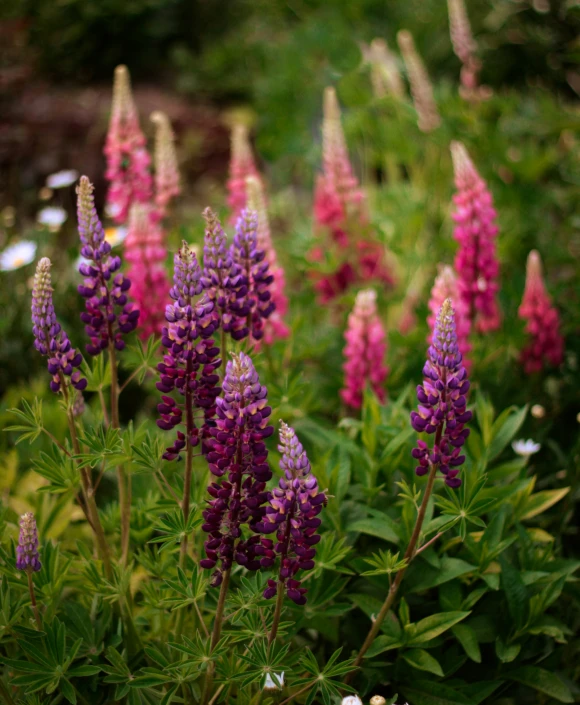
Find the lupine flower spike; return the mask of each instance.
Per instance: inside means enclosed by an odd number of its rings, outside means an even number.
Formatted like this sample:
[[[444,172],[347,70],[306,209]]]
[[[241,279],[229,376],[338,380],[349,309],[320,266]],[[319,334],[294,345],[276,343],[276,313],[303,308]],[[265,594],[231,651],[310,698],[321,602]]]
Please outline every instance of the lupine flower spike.
[[[453,198],[455,206],[453,217],[455,222],[454,237],[460,245],[455,258],[454,267],[459,279],[459,289],[462,300],[469,308],[469,315],[479,333],[485,333],[499,328],[501,319],[497,300],[499,265],[496,252],[496,240],[498,229],[496,222],[497,214],[493,206],[493,198],[485,182],[478,173],[463,144],[459,142],[451,142],[451,148],[457,192]]]
[[[384,362],[387,347],[385,330],[377,312],[376,293],[373,289],[358,292],[353,310],[349,316],[347,329],[344,336],[347,344],[344,349],[345,362],[343,368],[345,374],[344,387],[341,391],[341,398],[351,407],[357,409],[361,407],[365,388],[368,384],[383,404],[386,394],[384,384],[389,370]]]
[[[206,451],[205,442],[209,437],[210,429],[214,424],[216,398],[220,391],[218,384],[219,376],[215,373],[221,362],[218,348],[211,337],[216,327],[216,322],[213,316],[214,303],[204,294],[196,300],[202,292],[201,271],[194,252],[184,243],[174,259],[174,284],[169,293],[174,303],[167,306],[165,316],[167,323],[162,332],[162,343],[167,352],[158,367],[160,379],[156,386],[163,396],[158,408],[160,415],[157,425],[165,431],[184,425],[185,432],[178,430],[175,443],[167,449],[163,457],[168,460],[176,459],[188,440],[191,446],[196,446],[202,441],[202,452]],[[201,423],[193,417],[194,408],[202,410],[203,416]],[[183,401],[178,402],[168,395],[174,390],[183,396]]]
[[[397,98],[402,98],[404,94],[404,86],[399,69],[396,56],[390,50],[385,40],[380,38],[376,38],[371,41],[368,54],[371,70],[371,80],[374,94],[376,98],[382,98],[387,95],[391,95]]]
[[[236,224],[241,212],[247,205],[247,193],[246,178],[251,177],[259,179],[259,174],[255,162],[249,139],[248,128],[241,124],[235,124],[231,133],[231,154],[229,170],[229,177],[227,182],[228,196],[227,202],[230,209],[229,223]]]
[[[120,272],[121,262],[120,257],[111,255],[111,246],[105,239],[105,235],[94,205],[93,186],[87,177],[83,176],[77,189],[78,230],[82,245],[81,254],[86,261],[80,264],[79,271],[85,278],[84,284],[78,286],[78,291],[86,300],[86,311],[81,314],[81,320],[86,324],[85,330],[91,341],[85,348],[90,355],[98,355],[112,343],[118,351],[126,347],[122,336],[136,329],[139,317],[139,312],[132,303],[128,301],[128,293],[131,286],[131,281]]]
[[[248,289],[245,299],[248,310],[247,319],[252,339],[256,341],[261,340],[264,334],[264,324],[276,306],[272,300],[270,288],[273,282],[273,277],[269,271],[269,265],[265,258],[266,252],[258,246],[257,237],[258,218],[257,212],[243,209],[237,223],[233,247],[234,259],[241,266]]]
[[[266,387],[260,384],[259,377],[249,356],[241,353],[233,355],[227,365],[222,394],[217,400],[216,427],[211,429],[210,450],[207,455],[210,472],[218,479],[207,486],[211,499],[203,515],[205,522],[201,528],[210,535],[205,543],[206,557],[199,563],[203,568],[213,570],[211,586],[219,586],[234,562],[250,570],[260,569],[260,559],[256,549],[260,546],[260,529],[265,513],[265,506],[268,496],[266,485],[272,475],[267,462],[267,451],[264,440],[274,432],[268,421],[272,410],[268,405]],[[244,533],[246,526],[251,535]]]
[[[82,356],[72,346],[66,333],[57,321],[52,296],[51,276],[50,272],[51,264],[49,258],[42,258],[38,263],[34,279],[32,298],[32,315],[33,331],[35,338],[35,347],[40,353],[48,358],[48,370],[52,377],[50,385],[52,391],[57,392],[61,389],[62,375],[69,378],[70,382],[79,392],[86,388],[87,382],[78,369],[82,362]]]
[[[41,570],[41,565],[38,548],[39,542],[35,517],[30,511],[21,516],[20,521],[20,531],[18,545],[16,551],[17,555],[16,566],[18,570],[29,572],[37,572]]]
[[[126,66],[120,65],[115,71],[111,117],[104,152],[107,162],[106,178],[110,183],[107,199],[107,210],[116,223],[126,222],[131,204],[135,202],[149,203],[152,196],[152,179],[150,171],[150,157],[146,148],[146,139],[140,127],[137,110],[132,96],[129,73]]]
[[[460,454],[460,450],[470,432],[465,426],[473,415],[466,408],[466,395],[470,386],[458,346],[454,312],[451,300],[447,298],[442,305],[438,313],[428,354],[428,358],[423,369],[424,383],[417,387],[418,411],[411,412],[411,424],[416,431],[436,435],[432,450],[425,441],[419,439],[412,455],[419,463],[415,473],[420,476],[427,475],[433,467],[443,474],[446,483],[449,487],[458,488],[462,482],[458,476],[460,466],[465,462],[465,456]]]
[[[411,33],[402,29],[397,35],[397,41],[403,57],[406,68],[412,96],[418,119],[418,127],[423,132],[430,132],[439,127],[441,120],[434,97],[431,83],[423,61],[417,51]]]
[[[294,430],[286,424],[282,422],[278,449],[281,454],[280,467],[283,472],[277,487],[269,494],[269,501],[263,521],[258,526],[259,530],[266,534],[276,533],[276,542],[270,539],[262,538],[260,547],[255,551],[261,555],[260,563],[262,567],[269,568],[275,563],[276,557],[280,558],[278,580],[269,579],[264,595],[267,599],[275,597],[279,583],[283,585],[287,596],[298,605],[306,604],[306,591],[295,577],[300,570],[309,570],[315,567],[316,546],[320,539],[318,529],[321,523],[319,516],[326,500],[326,495],[319,490],[316,478],[312,473],[307,455]]]
[[[154,160],[155,174],[154,178],[155,188],[155,203],[157,207],[154,212],[156,217],[161,219],[167,215],[167,209],[169,202],[181,192],[179,171],[174,141],[174,134],[168,116],[159,110],[151,114],[151,121],[156,125]]]
[[[450,36],[454,52],[462,64],[460,79],[460,95],[467,100],[480,100],[490,97],[491,91],[487,86],[478,86],[478,74],[481,69],[481,62],[476,55],[477,45],[473,37],[469,20],[464,0],[448,0],[448,8]]]
[[[270,287],[271,295],[275,308],[265,322],[264,327],[264,342],[270,346],[276,339],[284,339],[289,337],[290,331],[284,320],[288,310],[288,301],[285,291],[285,273],[283,267],[279,264],[272,240],[268,215],[262,183],[257,177],[247,177],[248,208],[256,212],[258,217],[257,238],[258,248],[265,251],[270,273],[273,277],[273,281]]]
[[[215,306],[213,314],[218,324],[225,332],[229,332],[234,340],[241,340],[249,334],[247,319],[250,309],[245,300],[248,289],[248,285],[241,266],[234,259],[233,248],[227,246],[227,239],[217,215],[208,208],[203,213],[206,223],[204,251],[202,284]]]
[[[157,218],[153,216],[155,210],[151,205],[133,203],[130,212],[128,233],[125,242],[125,257],[130,265],[128,272],[131,282],[131,297],[140,311],[139,322],[140,336],[145,339],[154,334],[159,335],[165,321],[164,310],[167,294],[170,287],[165,268],[166,251],[164,234]]]
[[[469,315],[469,308],[459,294],[458,279],[452,267],[448,265],[439,265],[439,271],[433,286],[428,306],[430,313],[427,320],[430,331],[434,329],[438,312],[446,299],[450,299],[454,302],[456,331],[459,349],[462,355],[464,365],[469,372],[470,364],[466,358],[471,349],[469,338],[471,327],[471,323]],[[428,342],[432,343],[432,332],[429,333]]]
[[[541,259],[538,251],[534,250],[529,253],[527,261],[526,281],[523,299],[518,311],[519,317],[526,321],[526,331],[530,337],[530,343],[522,350],[521,357],[525,371],[529,374],[540,371],[546,363],[555,366],[560,365],[563,359],[564,341],[560,333],[560,321],[557,309],[553,306],[543,280]]]

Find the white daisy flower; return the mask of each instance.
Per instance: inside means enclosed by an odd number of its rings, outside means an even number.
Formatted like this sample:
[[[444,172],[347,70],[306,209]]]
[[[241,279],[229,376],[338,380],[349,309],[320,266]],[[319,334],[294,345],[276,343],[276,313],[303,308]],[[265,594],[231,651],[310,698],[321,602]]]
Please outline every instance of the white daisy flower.
[[[110,247],[115,247],[123,242],[126,238],[128,233],[128,228],[121,226],[117,227],[110,227],[105,229],[105,240],[112,246]]]
[[[38,223],[47,227],[52,231],[58,231],[63,224],[67,219],[67,213],[63,208],[57,207],[44,207],[37,215],[37,219]]]
[[[341,702],[341,705],[363,705],[361,700],[358,695],[352,695],[350,696],[344,697]]]
[[[72,169],[70,170],[63,170],[50,175],[46,178],[46,186],[51,189],[57,189],[69,186],[76,182],[79,177],[78,171]]]
[[[274,680],[269,673],[267,673],[264,685],[264,690],[277,690],[283,688],[284,684],[284,672],[278,674],[274,674]]]
[[[37,244],[33,242],[23,240],[7,247],[0,255],[0,271],[13,271],[22,267],[32,262],[36,256]]]
[[[523,440],[525,439],[520,439],[512,442],[512,447],[515,453],[523,457],[527,458],[536,453],[541,449],[541,444],[535,442],[531,439]]]

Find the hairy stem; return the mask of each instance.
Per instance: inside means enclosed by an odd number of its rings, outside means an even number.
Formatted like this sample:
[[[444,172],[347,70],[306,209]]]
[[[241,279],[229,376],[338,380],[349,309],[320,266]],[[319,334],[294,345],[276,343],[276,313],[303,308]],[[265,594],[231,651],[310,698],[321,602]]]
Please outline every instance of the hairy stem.
[[[227,594],[229,586],[231,571],[230,567],[223,573],[223,580],[221,585],[211,638],[211,649],[213,650],[218,642],[220,637]],[[213,662],[209,664],[206,674],[201,699],[201,705],[206,705],[213,682],[214,667]]]
[[[268,638],[268,645],[272,644],[275,640],[280,622],[285,590],[284,589],[284,583],[279,580],[277,587],[277,595],[273,621]]]
[[[32,608],[34,613],[36,623],[39,631],[42,631],[42,624],[40,616],[37,605],[34,587],[32,577],[32,572],[29,570],[27,570],[28,585]]]

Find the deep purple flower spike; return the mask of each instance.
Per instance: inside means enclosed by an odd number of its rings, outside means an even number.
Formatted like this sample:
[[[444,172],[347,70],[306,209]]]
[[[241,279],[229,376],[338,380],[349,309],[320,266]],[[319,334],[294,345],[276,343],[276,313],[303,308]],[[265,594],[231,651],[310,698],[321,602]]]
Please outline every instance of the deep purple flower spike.
[[[17,555],[16,564],[16,568],[23,571],[32,572],[37,572],[41,570],[41,565],[38,548],[38,535],[35,517],[30,511],[21,516],[20,523],[20,531],[18,545],[16,551]]]
[[[416,431],[431,434],[435,433],[435,441],[431,452],[426,442],[418,440],[417,446],[412,452],[413,457],[420,462],[415,472],[420,476],[426,475],[435,464],[444,476],[446,484],[453,488],[459,487],[462,481],[458,476],[460,466],[465,462],[465,456],[460,454],[460,450],[469,434],[469,430],[464,425],[471,420],[472,414],[466,407],[466,395],[470,386],[459,349],[453,309],[451,299],[446,299],[439,310],[433,332],[432,342],[428,351],[428,358],[423,369],[424,383],[417,387],[418,411],[411,412],[411,423]]]
[[[174,303],[167,306],[165,316],[168,324],[162,329],[162,343],[167,352],[158,367],[160,379],[156,386],[163,393],[162,402],[157,406],[161,417],[156,424],[164,430],[171,430],[184,424],[185,432],[178,430],[175,444],[167,449],[163,457],[168,460],[176,459],[186,445],[186,433],[191,445],[195,446],[202,442],[202,453],[206,450],[205,441],[209,436],[209,428],[215,423],[216,399],[220,391],[217,370],[221,364],[220,352],[211,336],[218,324],[213,316],[214,304],[206,294],[202,295],[201,270],[193,250],[184,242],[180,250],[174,257],[174,284],[169,293]],[[193,415],[194,407],[203,411],[203,422],[198,425]],[[178,402],[168,395],[175,390],[183,397],[183,401]]]
[[[61,373],[70,378],[70,382],[77,390],[81,391],[87,387],[87,381],[77,368],[82,364],[82,356],[72,347],[67,335],[58,322],[56,318],[52,297],[51,274],[50,275],[51,261],[47,258],[42,258],[38,263],[34,279],[32,298],[32,318],[36,349],[43,355],[48,357],[48,370],[52,377],[50,385],[52,391],[57,392],[61,389]]]
[[[218,479],[207,487],[212,498],[203,514],[204,522],[202,528],[210,535],[205,544],[207,558],[199,564],[206,569],[214,569],[211,586],[221,585],[223,573],[229,569],[234,561],[250,570],[260,569],[260,561],[256,551],[260,543],[259,526],[264,517],[267,498],[266,484],[272,475],[267,462],[267,451],[264,440],[273,433],[273,428],[268,422],[271,412],[267,399],[267,389],[262,385],[250,357],[243,353],[233,354],[227,365],[222,394],[217,400],[216,428],[211,429],[210,450],[207,455],[210,471]],[[253,533],[247,537],[243,533],[244,525]]]
[[[137,327],[139,312],[128,299],[128,294],[131,284],[129,279],[120,272],[121,258],[111,255],[111,246],[105,239],[104,231],[95,209],[93,193],[94,187],[86,176],[82,176],[77,191],[78,232],[82,243],[81,254],[88,261],[81,264],[78,271],[86,278],[84,284],[78,287],[78,291],[86,300],[86,311],[81,314],[81,319],[85,324],[85,330],[91,341],[85,348],[90,355],[99,355],[112,342],[117,350],[121,350],[126,346],[122,336],[131,332]]]
[[[273,565],[277,556],[281,557],[278,581],[270,579],[263,596],[268,599],[276,595],[278,583],[282,583],[288,597],[298,605],[306,604],[306,591],[295,577],[299,570],[308,570],[314,568],[315,545],[321,540],[317,530],[322,521],[318,518],[326,499],[325,493],[319,491],[317,480],[312,473],[309,460],[294,430],[282,422],[280,433],[280,444],[278,448],[282,455],[280,466],[284,473],[277,487],[270,494],[265,516],[257,528],[265,534],[276,533],[276,541],[264,537],[256,551],[261,557],[261,566],[267,568]]]
[[[272,299],[271,288],[274,278],[269,271],[269,264],[265,260],[266,254],[265,250],[259,248],[257,240],[258,216],[255,211],[243,209],[237,222],[233,248],[234,260],[241,266],[248,288],[246,303],[249,308],[248,319],[251,330],[251,335],[254,340],[260,340],[264,334],[264,322],[276,308]]]

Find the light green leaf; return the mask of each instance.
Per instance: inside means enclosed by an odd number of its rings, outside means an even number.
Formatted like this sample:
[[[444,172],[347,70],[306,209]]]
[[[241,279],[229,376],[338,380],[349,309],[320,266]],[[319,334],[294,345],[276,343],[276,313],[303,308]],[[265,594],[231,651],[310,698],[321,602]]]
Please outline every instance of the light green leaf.
[[[573,698],[568,688],[561,679],[552,672],[533,666],[524,666],[509,674],[511,679],[529,686],[561,702],[568,703],[573,702]]]
[[[438,661],[425,650],[416,648],[417,649],[411,649],[402,653],[402,658],[407,661],[410,665],[419,670],[426,671],[441,677],[445,676]]]
[[[542,513],[559,501],[569,492],[570,487],[560,489],[540,491],[528,497],[525,502],[521,511],[519,518],[523,520],[532,518]]]
[[[469,658],[477,663],[481,663],[481,653],[475,632],[466,624],[458,624],[452,627],[452,632],[461,644],[466,653]]]
[[[462,620],[469,616],[470,612],[453,611],[435,614],[421,620],[415,624],[409,625],[406,629],[410,634],[410,638],[407,645],[411,646],[418,645],[429,641],[443,633]]]
[[[440,568],[435,568],[427,566],[422,563],[412,564],[413,574],[408,578],[413,592],[422,591],[445,583],[457,577],[471,573],[477,570],[476,566],[459,559],[447,557],[442,557]]]
[[[488,447],[487,458],[489,462],[499,456],[521,427],[527,414],[528,408],[527,405],[518,410],[516,407],[511,407],[503,411],[494,422],[491,431],[491,435],[492,439]]]
[[[379,516],[369,517],[365,519],[360,519],[354,522],[347,527],[347,531],[352,532],[359,532],[368,535],[380,538],[395,544],[399,544],[399,538],[396,532],[396,525],[394,521],[385,514]]]
[[[364,658],[371,658],[388,650],[399,648],[402,646],[401,641],[395,637],[388,635],[379,635],[374,641],[372,645],[366,653]]]

